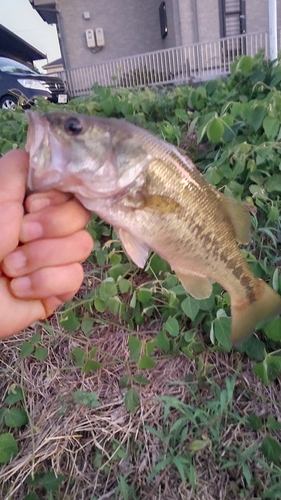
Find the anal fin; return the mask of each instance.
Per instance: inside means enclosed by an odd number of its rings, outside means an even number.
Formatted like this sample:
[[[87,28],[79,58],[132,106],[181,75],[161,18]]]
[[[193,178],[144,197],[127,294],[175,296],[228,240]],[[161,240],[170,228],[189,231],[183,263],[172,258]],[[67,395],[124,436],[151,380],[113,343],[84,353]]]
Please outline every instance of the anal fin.
[[[205,299],[211,296],[212,290],[212,284],[208,278],[189,273],[190,274],[179,272],[175,270],[175,272],[182,284],[187,293],[188,293],[197,299]]]
[[[123,247],[126,252],[131,259],[138,267],[142,268],[144,267],[149,255],[149,248],[143,242],[139,240],[133,235],[125,230],[120,228],[117,232],[120,239]]]

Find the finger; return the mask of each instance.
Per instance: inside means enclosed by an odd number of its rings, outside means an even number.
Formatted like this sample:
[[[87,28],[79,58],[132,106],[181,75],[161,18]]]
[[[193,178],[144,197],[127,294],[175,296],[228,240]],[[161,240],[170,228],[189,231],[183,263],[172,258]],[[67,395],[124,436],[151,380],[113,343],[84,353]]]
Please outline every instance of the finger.
[[[25,205],[26,211],[30,213],[34,213],[39,211],[49,206],[54,206],[62,204],[74,197],[71,194],[59,192],[60,191],[51,190],[53,191],[49,191],[38,193],[33,193],[28,196],[25,201]]]
[[[1,237],[0,260],[10,252],[14,250],[18,243],[19,235],[23,214],[23,202],[25,194],[27,176],[29,161],[29,157],[25,151],[21,150],[14,150],[9,152],[0,159],[0,217]]]
[[[29,274],[44,267],[51,267],[70,264],[77,262],[82,262],[88,257],[92,250],[93,246],[93,241],[89,233],[85,229],[63,238],[41,240],[37,240],[23,245],[7,256],[4,260],[2,265],[2,269],[7,276],[12,277],[17,277]]]
[[[81,285],[84,275],[82,266],[78,263],[68,264],[70,265],[44,268],[25,276],[12,279],[10,283],[11,292],[18,298],[31,299],[39,298],[40,299],[45,299],[52,296],[59,296],[67,293],[71,293],[74,295]]]
[[[40,238],[54,238],[67,236],[85,227],[88,223],[90,219],[90,214],[76,199],[72,199],[65,203],[54,206],[50,206],[35,213],[26,214],[22,222],[20,233],[20,241],[24,243],[30,241]]]
[[[2,278],[0,280],[0,294],[1,298],[0,307],[0,315],[2,319],[0,323],[0,338],[4,338],[11,335],[18,333],[23,329],[38,320],[42,320],[46,318],[46,312],[43,304],[38,300],[30,300],[28,301],[22,300],[11,295],[9,288],[9,280]]]

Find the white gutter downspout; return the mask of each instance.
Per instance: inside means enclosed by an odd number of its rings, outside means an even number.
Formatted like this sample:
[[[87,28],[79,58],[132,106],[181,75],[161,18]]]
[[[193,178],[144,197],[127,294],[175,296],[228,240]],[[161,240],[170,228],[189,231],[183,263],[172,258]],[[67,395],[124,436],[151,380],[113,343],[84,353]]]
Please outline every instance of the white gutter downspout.
[[[277,45],[277,4],[276,0],[268,0],[269,25],[269,57],[270,61],[272,61],[276,60],[278,56]]]

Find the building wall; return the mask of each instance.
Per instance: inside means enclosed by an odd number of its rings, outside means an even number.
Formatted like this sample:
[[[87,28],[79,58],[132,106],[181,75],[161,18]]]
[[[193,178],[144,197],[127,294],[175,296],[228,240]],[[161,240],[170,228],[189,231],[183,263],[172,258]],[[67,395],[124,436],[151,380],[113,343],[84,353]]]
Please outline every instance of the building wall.
[[[165,39],[161,39],[159,16],[159,10],[160,0],[121,0],[112,2],[112,0],[86,0],[82,2],[66,0],[58,0],[58,8],[61,13],[61,28],[66,47],[68,65],[72,68],[87,66],[114,59],[175,46],[175,27],[173,17],[173,0],[167,0],[168,35]],[[86,29],[103,28],[106,46],[99,52],[95,53],[87,47],[85,35]],[[90,14],[90,19],[85,20],[82,14],[87,10]]]

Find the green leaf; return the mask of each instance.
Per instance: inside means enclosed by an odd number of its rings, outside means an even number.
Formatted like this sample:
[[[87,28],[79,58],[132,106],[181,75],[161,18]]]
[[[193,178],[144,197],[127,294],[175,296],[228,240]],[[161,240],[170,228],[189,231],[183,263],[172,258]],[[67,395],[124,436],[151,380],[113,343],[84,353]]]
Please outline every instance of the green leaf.
[[[158,348],[162,350],[163,352],[168,353],[170,346],[170,342],[165,332],[161,330],[161,331],[158,332],[156,339]]]
[[[263,362],[259,363],[256,364],[253,369],[254,373],[260,378],[265,385],[268,385],[269,380],[268,377],[267,364],[265,359]]]
[[[150,289],[144,288],[140,288],[137,292],[137,299],[143,304],[147,304],[150,300],[152,296],[152,292]]]
[[[244,76],[247,76],[251,70],[253,66],[253,58],[249,56],[243,55],[239,60],[237,66],[237,70],[240,70]]]
[[[101,299],[106,302],[109,298],[114,296],[117,295],[117,287],[115,282],[113,278],[109,277],[100,284],[98,292]]]
[[[87,361],[83,367],[82,372],[85,373],[89,373],[91,371],[96,371],[101,367],[101,363],[97,361],[93,360],[89,359],[91,360],[87,360]]]
[[[137,367],[140,369],[150,369],[154,368],[156,364],[154,360],[146,354],[144,354],[140,359],[138,363],[137,362]]]
[[[222,139],[224,132],[225,127],[224,124],[223,120],[217,117],[213,117],[215,118],[211,119],[208,125],[207,130],[207,135],[209,140],[215,143],[220,141]]]
[[[281,174],[274,174],[270,176],[269,179],[265,182],[264,187],[268,192],[281,192]]]
[[[94,306],[97,311],[102,313],[103,312],[104,312],[106,308],[106,304],[105,301],[98,297],[97,296],[94,300]]]
[[[171,336],[176,337],[179,335],[179,324],[176,318],[170,316],[164,324],[163,327]]]
[[[252,430],[256,431],[260,430],[263,426],[263,423],[261,418],[254,414],[250,414],[248,417],[247,422],[249,426],[250,426]]]
[[[266,116],[263,121],[263,127],[266,134],[269,139],[274,139],[277,137],[280,125],[280,123],[278,119],[270,116]]]
[[[118,296],[114,297],[112,297],[108,299],[107,306],[110,312],[114,315],[118,315],[120,308],[121,302]]]
[[[265,358],[266,354],[265,345],[259,338],[255,337],[252,336],[244,342],[243,341],[242,348],[242,352],[245,352],[248,356],[249,358],[257,361],[261,361]]]
[[[61,484],[65,479],[65,478],[62,474],[57,475],[52,471],[50,471],[45,473],[41,479],[40,484],[41,486],[47,490],[47,492],[50,492],[58,490],[58,489]]]
[[[270,381],[276,380],[274,379],[279,376],[281,372],[281,356],[277,356],[271,355],[266,358],[266,360],[268,377]]]
[[[130,381],[129,375],[126,375],[122,376],[119,380],[119,384],[120,388],[124,388],[127,387]]]
[[[230,340],[231,322],[231,318],[223,316],[217,318],[213,321],[214,333],[216,339],[219,343],[221,345],[228,351],[230,351],[232,347],[231,341]]]
[[[35,350],[34,355],[37,360],[42,361],[46,360],[46,359],[48,356],[48,350],[47,348],[42,346],[37,346]]]
[[[279,442],[278,442],[274,439],[268,436],[264,438],[264,439],[261,446],[261,450],[264,455],[269,461],[274,463],[275,465],[279,465],[280,467],[281,457],[281,446]]]
[[[60,325],[71,333],[76,331],[79,327],[80,323],[75,312],[73,311],[67,311],[62,314],[62,316],[59,321]]]
[[[85,317],[84,319],[83,317],[81,324],[81,328],[84,334],[87,335],[90,333],[91,333],[93,327],[94,319],[92,318]]]
[[[20,349],[20,358],[22,359],[28,356],[33,353],[33,352],[35,348],[33,344],[29,341],[25,341],[21,344]]]
[[[130,359],[135,360],[136,360],[139,358],[142,347],[142,342],[136,337],[131,335],[130,337],[129,335],[128,343],[130,354]]]
[[[7,405],[12,405],[24,399],[23,394],[22,388],[19,386],[15,386],[10,393],[4,400]]]
[[[20,408],[9,408],[5,413],[4,417],[4,421],[7,426],[8,427],[13,428],[17,428],[22,426],[28,423],[28,416],[25,410],[24,410]]]
[[[140,400],[139,395],[135,388],[132,388],[128,390],[125,395],[124,401],[126,409],[131,413],[134,414],[136,410],[139,405]]]
[[[118,283],[119,289],[121,293],[126,293],[130,291],[132,287],[130,280],[122,278]]]
[[[92,392],[81,390],[77,390],[73,392],[73,399],[76,405],[77,404],[81,404],[85,406],[87,406],[91,408],[99,407],[100,406],[98,394],[96,392]]]
[[[252,128],[256,131],[259,129],[263,122],[266,112],[266,108],[262,105],[258,104],[250,109],[247,115],[247,121]]]
[[[0,463],[5,464],[3,463],[7,463],[18,454],[18,446],[17,442],[11,433],[5,433],[4,434],[0,434]]]
[[[40,499],[35,492],[31,492],[29,493],[25,496],[23,500],[40,500]]]
[[[199,451],[207,447],[210,443],[208,440],[193,440],[189,445],[188,447],[190,451]]]
[[[83,349],[77,346],[78,347],[74,347],[71,352],[74,358],[76,366],[81,367],[84,365],[85,357],[85,353]]]
[[[264,330],[267,337],[275,341],[280,341],[281,339],[281,317],[277,317],[272,320],[265,326]]]
[[[269,415],[266,422],[266,426],[268,430],[280,431],[281,429],[281,422],[280,422],[274,417]]]
[[[196,299],[188,295],[183,301],[181,304],[181,307],[186,316],[189,317],[193,322],[200,309],[200,305],[201,301],[199,301]],[[206,301],[208,300],[207,298]]]
[[[149,379],[139,374],[135,374],[134,376],[133,374],[133,380],[138,384],[144,386],[149,385],[150,383]]]

